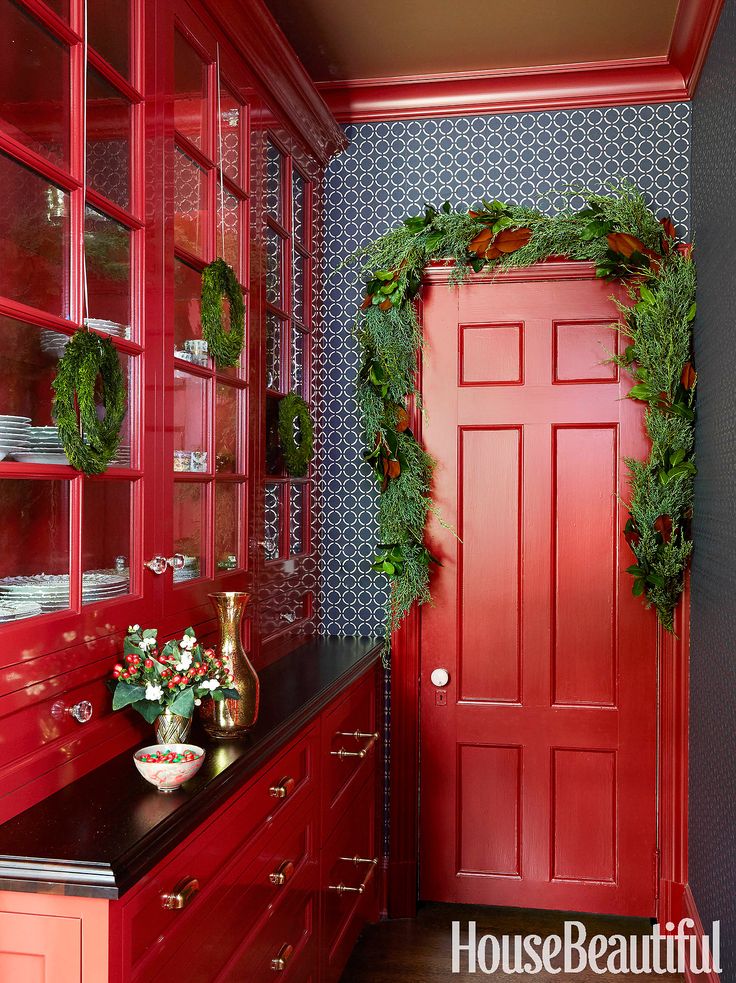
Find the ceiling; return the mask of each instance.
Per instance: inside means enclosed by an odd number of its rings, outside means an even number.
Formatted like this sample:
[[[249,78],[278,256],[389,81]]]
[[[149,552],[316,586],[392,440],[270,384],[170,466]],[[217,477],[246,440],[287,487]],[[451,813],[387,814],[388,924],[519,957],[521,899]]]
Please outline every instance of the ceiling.
[[[507,0],[321,0],[266,0],[267,4],[314,81],[367,79],[477,72],[636,58],[666,57],[679,0]]]

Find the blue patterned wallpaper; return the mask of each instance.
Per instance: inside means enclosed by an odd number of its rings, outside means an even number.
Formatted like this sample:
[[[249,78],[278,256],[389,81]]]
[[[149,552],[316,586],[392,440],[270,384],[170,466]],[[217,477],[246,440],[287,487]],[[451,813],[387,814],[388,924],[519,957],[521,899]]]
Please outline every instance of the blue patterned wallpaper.
[[[713,920],[721,919],[723,983],[736,982],[736,841],[734,815],[736,799],[736,756],[734,752],[734,730],[736,723],[736,499],[736,283],[732,272],[736,255],[733,230],[736,225],[736,191],[733,163],[736,152],[736,0],[727,0],[693,105],[693,208],[698,274],[698,314],[695,331],[695,362],[698,373],[697,463],[691,613],[691,661],[689,870],[691,889],[707,932]]]
[[[386,587],[371,571],[369,563],[375,545],[375,486],[361,457],[363,449],[354,393],[358,358],[352,331],[361,283],[356,268],[338,269],[348,255],[366,240],[386,230],[427,201],[472,205],[483,195],[554,210],[556,191],[578,181],[597,189],[609,178],[630,177],[649,195],[654,206],[669,213],[684,230],[689,221],[690,106],[675,104],[360,124],[346,128],[351,146],[329,166],[326,180],[323,321],[324,333],[314,367],[320,430],[318,479],[315,489],[322,527],[322,588],[318,606],[322,631],[332,634],[381,634]]]

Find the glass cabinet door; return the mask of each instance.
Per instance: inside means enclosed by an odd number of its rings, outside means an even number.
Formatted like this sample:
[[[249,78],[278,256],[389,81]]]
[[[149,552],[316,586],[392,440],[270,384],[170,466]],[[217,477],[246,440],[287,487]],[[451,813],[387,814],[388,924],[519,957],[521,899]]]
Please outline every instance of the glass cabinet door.
[[[237,96],[240,69],[222,56],[218,71],[218,45],[200,21],[181,4],[170,30],[174,94],[170,111],[173,133],[165,152],[173,183],[173,202],[164,222],[168,232],[171,293],[164,336],[167,340],[165,416],[168,421],[164,442],[165,498],[169,503],[164,520],[175,567],[165,578],[167,614],[208,604],[207,593],[220,589],[245,589],[248,554],[248,427],[249,393],[247,340],[239,365],[223,369],[215,364],[202,337],[200,301],[202,269],[219,256],[229,263],[242,287],[248,312],[248,124],[248,105]],[[228,329],[229,305],[224,302],[223,321]]]
[[[0,368],[0,628],[6,651],[23,652],[31,629],[39,651],[49,651],[80,640],[123,630],[131,620],[143,620],[154,608],[157,588],[144,576],[143,563],[151,543],[155,483],[143,474],[150,454],[151,404],[145,383],[161,353],[145,332],[142,261],[145,206],[143,159],[143,83],[140,50],[142,4],[131,1],[116,8],[114,29],[100,21],[105,5],[89,0],[89,54],[85,66],[83,5],[73,1],[63,20],[44,4],[16,1],[3,4],[0,22],[8,56],[0,70],[3,99],[0,120]],[[70,466],[52,416],[52,382],[71,335],[82,326],[113,340],[128,387],[127,410],[118,454],[105,474],[88,478]]]

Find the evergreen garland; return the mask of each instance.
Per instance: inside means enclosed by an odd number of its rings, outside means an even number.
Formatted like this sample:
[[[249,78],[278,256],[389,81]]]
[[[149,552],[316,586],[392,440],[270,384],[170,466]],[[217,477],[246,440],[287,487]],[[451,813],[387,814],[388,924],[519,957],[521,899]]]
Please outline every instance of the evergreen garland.
[[[55,394],[52,406],[52,415],[57,424],[59,436],[71,466],[87,474],[99,474],[105,471],[115,456],[119,445],[121,429],[126,410],[126,384],[117,351],[112,341],[93,332],[81,329],[74,334],[58,364],[58,370],[52,385]],[[98,376],[102,382],[102,404],[105,410],[103,419],[98,418],[95,393]]]
[[[290,392],[279,401],[278,426],[280,445],[288,475],[302,477],[307,474],[309,465],[314,455],[313,438],[313,424],[307,403],[296,392]]]
[[[209,351],[219,368],[237,366],[244,345],[245,329],[245,309],[242,290],[233,270],[223,259],[218,258],[203,269],[201,279],[201,313],[202,335],[208,344]],[[228,299],[230,306],[230,330],[225,332],[222,321],[222,304],[224,296]]]
[[[356,330],[361,352],[358,397],[368,449],[364,457],[373,469],[381,492],[378,503],[379,551],[372,567],[393,582],[386,629],[393,632],[414,604],[430,601],[430,565],[434,560],[424,543],[425,524],[432,509],[431,484],[434,462],[409,430],[408,404],[419,400],[416,384],[422,332],[414,304],[427,263],[439,260],[454,262],[453,279],[460,282],[472,271],[528,266],[551,257],[593,262],[600,278],[625,280],[632,305],[621,305],[618,329],[629,342],[623,354],[612,359],[631,374],[635,383],[628,396],[647,403],[646,426],[653,445],[646,461],[626,460],[631,487],[630,515],[624,533],[636,560],[628,569],[633,577],[633,593],[655,608],[665,630],[673,631],[673,613],[683,587],[683,576],[692,548],[690,534],[695,466],[693,457],[695,373],[691,361],[691,337],[695,308],[695,274],[690,247],[676,243],[675,229],[669,218],[657,219],[634,184],[610,185],[608,195],[571,189],[568,197],[582,196],[586,206],[580,211],[568,206],[551,217],[533,209],[487,200],[469,211],[454,212],[447,201],[439,210],[430,205],[357,253],[364,259],[365,294]]]

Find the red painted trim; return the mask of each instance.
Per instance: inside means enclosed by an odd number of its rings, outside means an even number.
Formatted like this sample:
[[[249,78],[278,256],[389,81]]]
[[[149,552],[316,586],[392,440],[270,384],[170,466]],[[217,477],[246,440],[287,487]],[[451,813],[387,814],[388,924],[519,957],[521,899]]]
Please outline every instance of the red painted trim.
[[[681,0],[676,14],[668,56],[506,69],[487,72],[473,72],[318,82],[317,87],[339,122],[354,122],[597,107],[690,100],[692,97],[724,0]]]
[[[668,62],[679,71],[683,78],[689,97],[692,98],[725,0],[680,0],[678,7],[670,43]]]
[[[542,66],[494,73],[355,80],[318,83],[318,88],[339,122],[357,122],[578,108],[582,106],[609,106],[659,102],[682,101],[688,97],[681,74],[663,59],[642,59],[614,64],[575,66]]]
[[[676,923],[685,916],[684,893],[687,880],[688,850],[688,743],[689,685],[690,583],[688,574],[682,600],[675,614],[676,637],[660,629],[658,638],[659,670],[659,817],[658,822],[660,861],[657,915],[661,926],[670,921]]]
[[[487,271],[477,274],[470,274],[465,283],[469,284],[491,280],[497,280],[501,282],[525,282],[551,280],[570,280],[589,279],[595,275],[595,265],[587,262],[571,261],[563,258],[546,260],[531,266]],[[455,264],[451,261],[432,263],[424,270],[424,282],[433,283],[450,283]]]
[[[703,926],[689,883],[684,889],[684,895],[683,899],[684,909],[683,917],[691,918],[694,923],[694,927],[693,931],[701,941],[706,933]],[[688,969],[686,969],[685,976],[687,983],[720,983],[720,976],[715,972],[695,975]],[[702,954],[702,944],[698,946],[699,952],[699,961]]]

